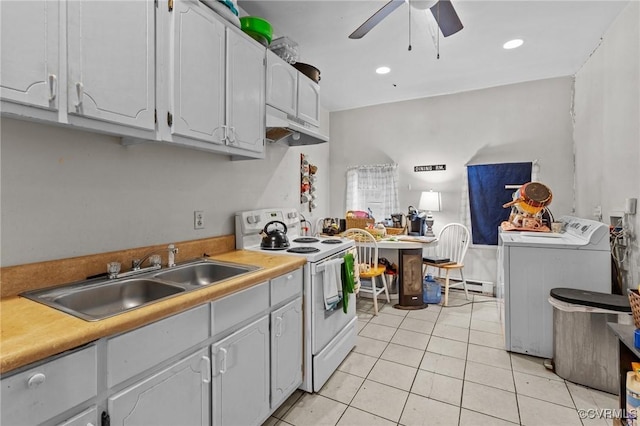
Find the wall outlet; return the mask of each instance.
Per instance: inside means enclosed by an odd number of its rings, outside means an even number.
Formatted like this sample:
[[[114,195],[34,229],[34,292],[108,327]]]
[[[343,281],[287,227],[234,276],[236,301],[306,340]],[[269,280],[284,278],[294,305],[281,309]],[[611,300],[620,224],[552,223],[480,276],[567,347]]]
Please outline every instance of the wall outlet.
[[[194,211],[194,229],[203,229],[205,228],[204,219],[204,212],[202,211]]]

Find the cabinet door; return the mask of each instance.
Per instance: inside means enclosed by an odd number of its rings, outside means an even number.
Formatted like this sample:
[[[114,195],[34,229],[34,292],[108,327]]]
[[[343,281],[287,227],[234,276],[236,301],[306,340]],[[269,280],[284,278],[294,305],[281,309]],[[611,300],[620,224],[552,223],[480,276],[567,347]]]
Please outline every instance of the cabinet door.
[[[297,117],[312,125],[319,126],[320,110],[320,89],[319,85],[304,75],[299,73],[298,78],[298,108]]]
[[[265,316],[212,345],[212,354],[213,375],[212,384],[212,424],[216,426],[251,425],[258,425],[265,420],[270,411],[269,404],[269,317]]]
[[[302,382],[302,358],[303,342],[302,327],[303,323],[302,314],[302,298],[300,297],[281,308],[271,313],[271,370],[272,374],[271,381],[271,407],[276,409]]]
[[[227,110],[228,144],[242,149],[258,152],[264,152],[265,128],[265,49],[247,36],[238,33],[228,28],[227,33]]]
[[[85,411],[57,425],[60,426],[98,426],[98,417],[97,408],[94,406]]]
[[[57,95],[58,91],[59,59],[59,1],[1,1],[0,6],[0,19],[2,60],[0,62],[0,97],[4,100],[8,100],[23,104],[51,109],[58,109]]]
[[[154,1],[150,0],[128,1],[71,1],[67,3],[68,13],[68,112],[72,115],[78,115],[129,126],[154,131],[155,89],[155,38]]]
[[[209,405],[210,362],[206,348],[178,362],[172,366],[124,390],[108,399],[108,409],[112,425],[209,425]]]
[[[86,348],[66,354],[43,363],[0,379],[0,425],[29,425],[40,424],[61,414],[96,396],[98,391],[97,350],[95,344]]]
[[[172,75],[167,83],[170,91],[170,106],[173,116],[172,134],[214,143],[224,143],[224,125],[225,56],[225,26],[215,18],[215,13],[201,2],[178,1],[170,15],[173,23],[169,42],[170,68]]]
[[[292,116],[296,116],[297,106],[297,85],[298,71],[292,66],[272,52],[267,50],[266,97],[266,103]]]

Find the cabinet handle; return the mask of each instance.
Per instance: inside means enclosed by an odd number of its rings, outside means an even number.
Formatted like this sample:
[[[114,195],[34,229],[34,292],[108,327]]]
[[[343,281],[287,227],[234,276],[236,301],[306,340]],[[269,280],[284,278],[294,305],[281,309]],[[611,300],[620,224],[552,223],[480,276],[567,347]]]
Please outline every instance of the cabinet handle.
[[[203,356],[202,355],[201,362],[204,361],[204,367],[205,375],[202,382],[207,384],[211,382],[212,371],[211,370],[211,362],[208,356]]]
[[[232,126],[229,128],[230,130],[229,134],[232,136],[228,136],[228,141],[230,144],[234,144],[236,143],[235,132],[235,128],[236,127]]]
[[[83,83],[81,82],[77,82],[76,84],[76,88],[78,101],[75,106],[76,106],[77,113],[82,107],[84,94]]]
[[[227,144],[228,134],[228,129],[226,125],[222,125],[221,127],[222,131],[222,136],[221,141],[225,144]]]
[[[50,92],[49,101],[51,102],[56,98],[57,90],[57,79],[56,75],[52,74],[49,74],[49,86]]]
[[[276,337],[281,337],[282,335],[282,317],[276,317]]]
[[[220,348],[220,352],[222,353],[222,367],[219,371],[220,374],[225,374],[227,369],[227,350],[224,348]]]
[[[37,387],[45,382],[46,378],[45,374],[41,373],[36,373],[29,378],[28,383],[27,383],[29,388],[33,388]]]
[[[293,278],[293,274],[289,274],[286,279],[288,280],[292,280]]]

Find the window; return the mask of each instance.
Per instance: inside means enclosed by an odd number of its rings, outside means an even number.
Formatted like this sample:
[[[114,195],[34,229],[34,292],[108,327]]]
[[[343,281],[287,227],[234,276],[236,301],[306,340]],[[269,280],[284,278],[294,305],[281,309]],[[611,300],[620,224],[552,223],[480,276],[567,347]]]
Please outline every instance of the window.
[[[386,218],[390,218],[392,213],[399,213],[398,188],[398,182],[399,176],[397,164],[383,164],[381,165],[370,165],[351,167],[347,170],[346,187],[346,210],[352,210],[371,211],[373,216],[377,221],[381,221]]]
[[[512,199],[513,189],[505,189],[505,185],[520,185],[533,180],[533,163],[529,162],[521,163],[508,163],[473,165],[467,165],[467,180],[470,221],[473,245],[498,245],[498,228],[501,222],[509,218],[510,209],[506,209],[501,206]]]

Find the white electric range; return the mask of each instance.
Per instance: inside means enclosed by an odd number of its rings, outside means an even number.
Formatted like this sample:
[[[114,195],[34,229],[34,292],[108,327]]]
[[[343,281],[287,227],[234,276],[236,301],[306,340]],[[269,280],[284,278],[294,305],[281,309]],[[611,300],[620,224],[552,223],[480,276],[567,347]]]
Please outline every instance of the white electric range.
[[[331,261],[344,257],[345,253],[355,244],[353,240],[336,237],[310,237],[301,235],[301,215],[293,208],[276,208],[240,212],[235,215],[236,249],[240,249],[298,256],[304,256],[307,262],[303,268],[304,364],[303,384],[299,388],[310,393],[318,391],[344,359],[355,345],[357,330],[357,319],[355,313],[355,298],[353,294],[349,295],[348,309],[345,314],[341,308],[327,311],[325,307],[323,289],[324,277],[324,265]],[[289,247],[275,250],[261,247],[262,232],[269,223],[274,221],[282,222],[285,226]],[[273,224],[268,228],[277,227],[282,228],[281,224]]]

